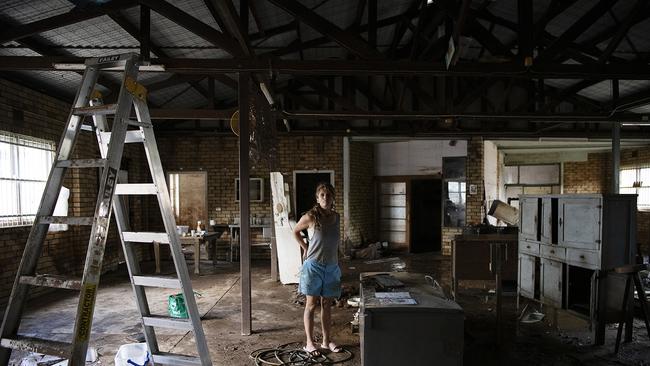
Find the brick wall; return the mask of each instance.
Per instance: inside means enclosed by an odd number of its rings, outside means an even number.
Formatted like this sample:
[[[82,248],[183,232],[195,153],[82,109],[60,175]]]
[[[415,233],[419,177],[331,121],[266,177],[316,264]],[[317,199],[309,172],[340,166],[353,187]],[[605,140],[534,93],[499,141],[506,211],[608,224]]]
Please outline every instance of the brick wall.
[[[373,144],[365,142],[350,142],[350,177],[349,208],[350,219],[348,231],[349,231],[349,240],[351,245],[357,247],[363,240],[367,241],[373,241],[377,239],[376,220],[375,216],[377,195],[374,188],[374,148]]]
[[[206,171],[208,182],[208,209],[209,219],[214,219],[219,223],[232,223],[234,217],[239,217],[239,204],[236,200],[235,179],[239,177],[238,158],[238,137],[234,136],[199,136],[175,138],[167,136],[158,138],[159,149],[165,171]],[[293,170],[334,170],[334,185],[336,189],[335,201],[338,211],[342,214],[343,200],[342,137],[314,137],[301,136],[297,137],[281,137],[278,141],[278,168],[291,188],[293,195]],[[251,215],[271,219],[271,193],[269,179],[269,168],[263,164],[251,166],[250,178],[264,178],[264,202],[250,202]],[[252,247],[252,258],[268,258],[270,254],[266,247]],[[217,252],[218,258],[226,258],[227,235],[220,240]],[[260,230],[252,230],[251,235],[253,241],[262,241]]]
[[[565,163],[564,168],[564,193],[609,193],[611,189],[612,172],[611,171],[611,153],[593,153],[588,155],[588,160],[585,162],[577,162]],[[640,251],[646,255],[650,255],[650,212],[640,210],[637,214],[637,241],[640,245]],[[650,164],[650,149],[625,149],[621,150],[621,159],[620,164],[621,168],[628,167],[642,166]]]
[[[468,141],[466,169],[466,195],[467,199],[466,214],[466,225],[474,225],[481,224],[485,213],[483,204],[484,194],[483,195],[484,187],[483,181],[484,171],[483,156],[484,146],[483,139],[479,137],[474,137]],[[477,189],[476,194],[470,194],[470,185],[475,185]]]
[[[53,97],[32,90],[10,81],[0,79],[0,130],[49,140],[58,145],[69,111],[70,105]],[[83,269],[89,237],[90,227],[70,226],[67,231],[47,234],[43,247],[43,251],[36,273],[80,276]],[[0,228],[0,259],[4,264],[0,271],[0,309],[4,306],[11,291],[19,263],[31,226],[24,227]],[[68,214],[72,216],[93,216],[98,188],[97,170],[92,169],[70,169],[64,180],[64,186],[70,189],[69,210]],[[113,219],[107,242],[103,266],[104,271],[116,268],[118,261],[118,253],[121,249]],[[93,158],[99,156],[94,134],[82,131],[73,154],[73,158]],[[38,295],[47,290],[43,288],[34,288],[30,294]],[[130,169],[129,174],[135,176],[139,175],[134,169]]]

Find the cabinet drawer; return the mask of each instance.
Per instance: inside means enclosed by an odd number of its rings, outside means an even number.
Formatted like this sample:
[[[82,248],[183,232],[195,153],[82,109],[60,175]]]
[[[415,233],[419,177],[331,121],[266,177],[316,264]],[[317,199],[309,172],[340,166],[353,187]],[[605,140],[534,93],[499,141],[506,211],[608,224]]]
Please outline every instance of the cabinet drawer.
[[[562,262],[566,261],[566,248],[560,247],[559,246],[541,245],[540,249],[542,257]]]
[[[600,269],[600,263],[599,252],[595,251],[581,250],[569,248],[567,250],[567,261],[572,265],[593,269]]]
[[[519,244],[519,250],[521,253],[525,253],[537,256],[539,256],[540,252],[540,244],[538,243],[526,241],[520,241]]]

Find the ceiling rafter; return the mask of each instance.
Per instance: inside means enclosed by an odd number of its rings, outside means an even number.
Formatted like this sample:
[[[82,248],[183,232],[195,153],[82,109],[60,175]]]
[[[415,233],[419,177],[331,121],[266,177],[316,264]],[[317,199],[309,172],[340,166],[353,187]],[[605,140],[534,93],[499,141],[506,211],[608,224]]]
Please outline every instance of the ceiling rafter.
[[[368,59],[378,59],[382,57],[381,53],[371,47],[359,36],[342,29],[337,26],[295,0],[269,0],[271,3],[284,10],[315,30],[331,39],[349,51],[361,58]]]
[[[33,22],[4,29],[0,34],[0,44],[4,44],[8,42],[13,41],[76,23],[101,16],[111,11],[133,7],[139,4],[132,0],[114,0],[98,5],[90,5],[83,7],[76,7],[68,12]]]
[[[640,14],[643,14],[643,9],[646,7],[647,3],[645,0],[637,0],[637,3],[619,25],[618,29],[611,39],[607,46],[603,52],[600,56],[598,60],[599,63],[603,63],[607,62],[612,54],[626,35],[631,27],[634,25],[634,20],[640,16]]]
[[[241,56],[241,51],[238,45],[233,39],[180,9],[163,0],[137,0],[142,4],[147,6],[152,10],[171,20],[177,24],[207,41],[224,50],[234,56]]]
[[[248,33],[244,34],[240,26],[241,21],[231,0],[207,0],[216,11],[216,12],[223,23],[227,32],[235,38],[241,49],[244,56],[250,57],[254,56],[254,52],[249,43],[248,38]],[[243,11],[248,11],[248,9],[244,9]]]
[[[539,62],[551,61],[556,56],[590,27],[605,13],[619,0],[600,0],[579,19],[574,23],[542,53],[537,58]]]

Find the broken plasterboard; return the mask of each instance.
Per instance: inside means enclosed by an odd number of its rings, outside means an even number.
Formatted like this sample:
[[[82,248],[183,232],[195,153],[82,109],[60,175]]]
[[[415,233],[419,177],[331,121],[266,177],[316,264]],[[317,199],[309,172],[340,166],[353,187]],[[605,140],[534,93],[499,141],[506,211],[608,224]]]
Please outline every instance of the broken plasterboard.
[[[278,264],[280,280],[282,284],[294,284],[299,282],[299,273],[302,263],[300,247],[296,241],[293,234],[293,228],[296,222],[290,222],[288,217],[289,209],[288,192],[285,192],[285,186],[282,174],[279,172],[271,172],[270,177],[273,207],[273,224],[275,228],[276,243],[278,258]]]

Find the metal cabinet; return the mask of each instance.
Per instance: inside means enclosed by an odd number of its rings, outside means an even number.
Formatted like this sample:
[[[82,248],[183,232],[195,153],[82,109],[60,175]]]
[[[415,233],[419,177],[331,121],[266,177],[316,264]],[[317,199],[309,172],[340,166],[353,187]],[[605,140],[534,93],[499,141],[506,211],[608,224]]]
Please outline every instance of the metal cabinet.
[[[566,197],[559,199],[559,219],[558,223],[559,227],[559,244],[568,247],[580,248],[592,250],[599,250],[601,241],[601,218],[602,198],[598,197]]]
[[[535,294],[535,286],[536,280],[535,271],[536,257],[531,255],[520,253],[519,256],[519,267],[518,286],[520,295],[526,297],[530,298],[534,298]]]
[[[539,206],[537,197],[522,197],[520,200],[520,222],[519,233],[520,239],[529,240],[533,241],[537,240],[538,226],[538,210]]]
[[[622,297],[622,283],[611,270],[616,267],[633,263],[636,253],[636,195],[573,194],[569,195],[520,195],[519,282],[518,290],[520,296],[540,301],[545,304],[577,311],[593,321],[596,344],[604,342],[604,325],[614,319],[609,319],[610,314],[615,314],[618,309],[611,306],[607,299]]]
[[[541,298],[544,303],[558,307],[562,307],[563,295],[563,263],[556,261],[543,258],[541,260],[541,276],[542,280],[541,287]]]

